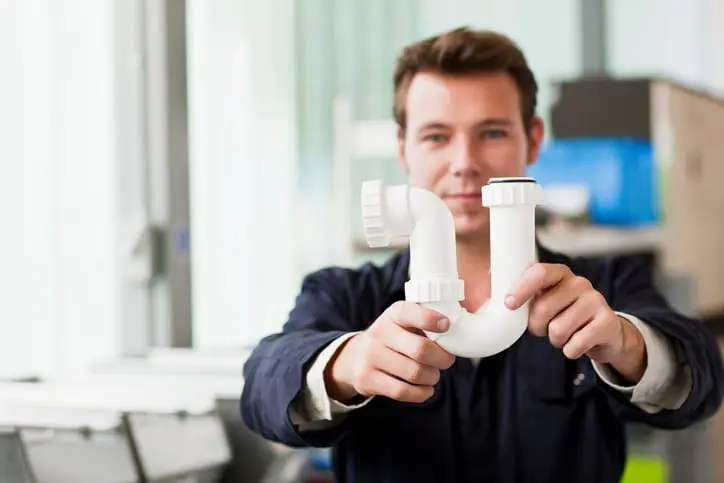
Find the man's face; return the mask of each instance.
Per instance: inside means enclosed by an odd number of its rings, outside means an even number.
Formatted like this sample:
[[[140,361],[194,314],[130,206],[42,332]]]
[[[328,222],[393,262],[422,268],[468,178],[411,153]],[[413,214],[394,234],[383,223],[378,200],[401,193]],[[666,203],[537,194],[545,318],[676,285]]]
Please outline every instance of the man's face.
[[[430,190],[443,199],[453,214],[458,237],[476,237],[488,235],[489,220],[488,209],[482,206],[481,188],[492,177],[524,176],[528,165],[536,159],[543,135],[543,128],[540,119],[535,120],[529,133],[525,132],[521,112],[521,98],[514,80],[506,73],[479,74],[462,76],[448,76],[432,73],[420,73],[415,76],[409,86],[406,102],[407,126],[404,135],[400,136],[400,159],[412,185]]]

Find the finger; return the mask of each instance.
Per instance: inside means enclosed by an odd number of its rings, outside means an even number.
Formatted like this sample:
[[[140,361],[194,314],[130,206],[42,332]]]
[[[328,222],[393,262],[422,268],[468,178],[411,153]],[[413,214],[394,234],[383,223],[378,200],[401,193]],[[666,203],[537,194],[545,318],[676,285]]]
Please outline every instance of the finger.
[[[566,344],[563,347],[563,352],[566,357],[570,359],[577,359],[581,357],[598,345],[606,341],[606,331],[604,318],[596,316],[587,324],[582,328],[573,334]]]
[[[540,337],[548,336],[549,323],[567,308],[576,301],[577,295],[564,287],[560,287],[551,290],[533,298],[530,305],[529,313],[528,326],[531,333]]]
[[[575,333],[580,330],[593,319],[600,305],[595,292],[590,292],[578,298],[574,303],[559,314],[548,324],[548,336],[551,343],[554,347],[560,348],[564,347]]]
[[[440,377],[440,373],[438,369],[431,366],[423,365],[387,347],[381,345],[374,357],[374,367],[384,372],[414,385],[433,386],[438,383]]]
[[[564,265],[558,264],[546,264],[538,263],[533,265],[525,271],[518,283],[511,289],[505,300],[506,305],[509,309],[513,310],[521,306],[539,292],[557,284],[571,273],[569,268]]]
[[[386,312],[387,317],[396,324],[403,327],[439,333],[448,330],[449,326],[449,320],[443,314],[415,303],[409,302],[397,302],[390,307]]]
[[[374,370],[367,373],[364,377],[359,390],[367,394],[384,396],[397,401],[415,403],[422,403],[432,396],[435,389],[431,386],[419,386],[410,384],[378,370]]]
[[[452,366],[455,360],[454,356],[440,347],[438,344],[426,337],[412,333],[399,326],[394,324],[390,324],[384,340],[387,347],[421,364],[433,367],[439,369],[447,369]]]
[[[550,323],[556,318],[566,312],[581,297],[586,293],[597,293],[592,291],[586,292],[590,287],[590,282],[583,278],[575,277],[568,277],[555,287],[538,295],[531,301],[528,325],[531,333],[538,336],[543,337],[550,334]],[[586,306],[592,301],[587,299]],[[588,314],[587,318],[592,314]]]

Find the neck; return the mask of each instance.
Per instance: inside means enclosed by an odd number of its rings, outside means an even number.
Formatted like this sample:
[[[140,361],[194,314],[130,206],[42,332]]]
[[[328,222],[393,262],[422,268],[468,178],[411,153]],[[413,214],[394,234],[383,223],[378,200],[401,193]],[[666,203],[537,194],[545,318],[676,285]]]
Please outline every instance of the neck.
[[[465,281],[465,297],[464,306],[470,311],[477,310],[490,296],[490,249],[489,236],[472,238],[458,237],[456,247],[458,262],[458,270],[460,278]]]

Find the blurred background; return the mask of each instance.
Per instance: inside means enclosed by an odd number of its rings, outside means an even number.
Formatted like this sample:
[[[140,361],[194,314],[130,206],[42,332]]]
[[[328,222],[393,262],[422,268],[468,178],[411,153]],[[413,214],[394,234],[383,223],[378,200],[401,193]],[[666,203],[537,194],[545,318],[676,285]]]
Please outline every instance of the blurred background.
[[[520,44],[540,82],[539,113],[547,123],[548,135],[540,161],[530,171],[547,189],[546,205],[540,211],[541,239],[552,247],[576,254],[632,253],[651,258],[653,269],[677,307],[701,317],[718,332],[724,312],[724,192],[719,185],[724,177],[724,0],[266,0],[0,0],[0,217],[5,227],[0,242],[0,377],[41,377],[77,373],[99,361],[144,354],[157,347],[225,351],[248,347],[283,324],[305,273],[332,264],[351,266],[388,257],[390,252],[365,248],[357,197],[363,180],[381,178],[391,183],[404,181],[395,159],[392,113],[392,72],[396,56],[405,44],[461,25],[501,30]],[[707,428],[706,439],[692,437],[680,447],[715,447],[716,433]],[[687,459],[709,477],[716,473],[713,459],[701,463]]]

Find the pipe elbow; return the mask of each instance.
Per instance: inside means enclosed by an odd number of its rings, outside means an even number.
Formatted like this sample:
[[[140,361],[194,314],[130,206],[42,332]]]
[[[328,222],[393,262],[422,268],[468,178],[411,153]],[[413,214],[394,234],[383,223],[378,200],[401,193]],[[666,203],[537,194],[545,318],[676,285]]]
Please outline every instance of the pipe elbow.
[[[427,333],[427,336],[433,340],[444,349],[460,357],[475,358],[489,357],[504,351],[514,344],[523,334],[527,328],[528,310],[526,306],[512,311],[504,307],[487,306],[480,312],[470,313],[463,309],[456,302],[457,308],[449,304],[432,303],[424,305],[449,317],[451,324],[447,332],[441,333]]]
[[[380,220],[385,226],[390,238],[413,236],[415,231],[422,232],[434,228],[438,231],[442,231],[448,235],[452,233],[450,239],[454,244],[454,221],[451,213],[445,203],[431,192],[425,189],[403,185],[398,185],[379,190],[378,199],[373,201],[383,208],[378,212],[382,219]]]
[[[410,237],[410,248],[411,256],[410,277],[417,279],[441,279],[458,280],[458,274],[455,229],[453,216],[446,204],[438,197],[431,192],[420,188],[410,188],[409,205],[411,215],[414,221],[414,228]]]
[[[409,207],[410,213],[416,224],[428,220],[437,223],[438,229],[443,230],[454,229],[454,222],[452,214],[444,201],[429,191],[421,188],[409,187]]]

